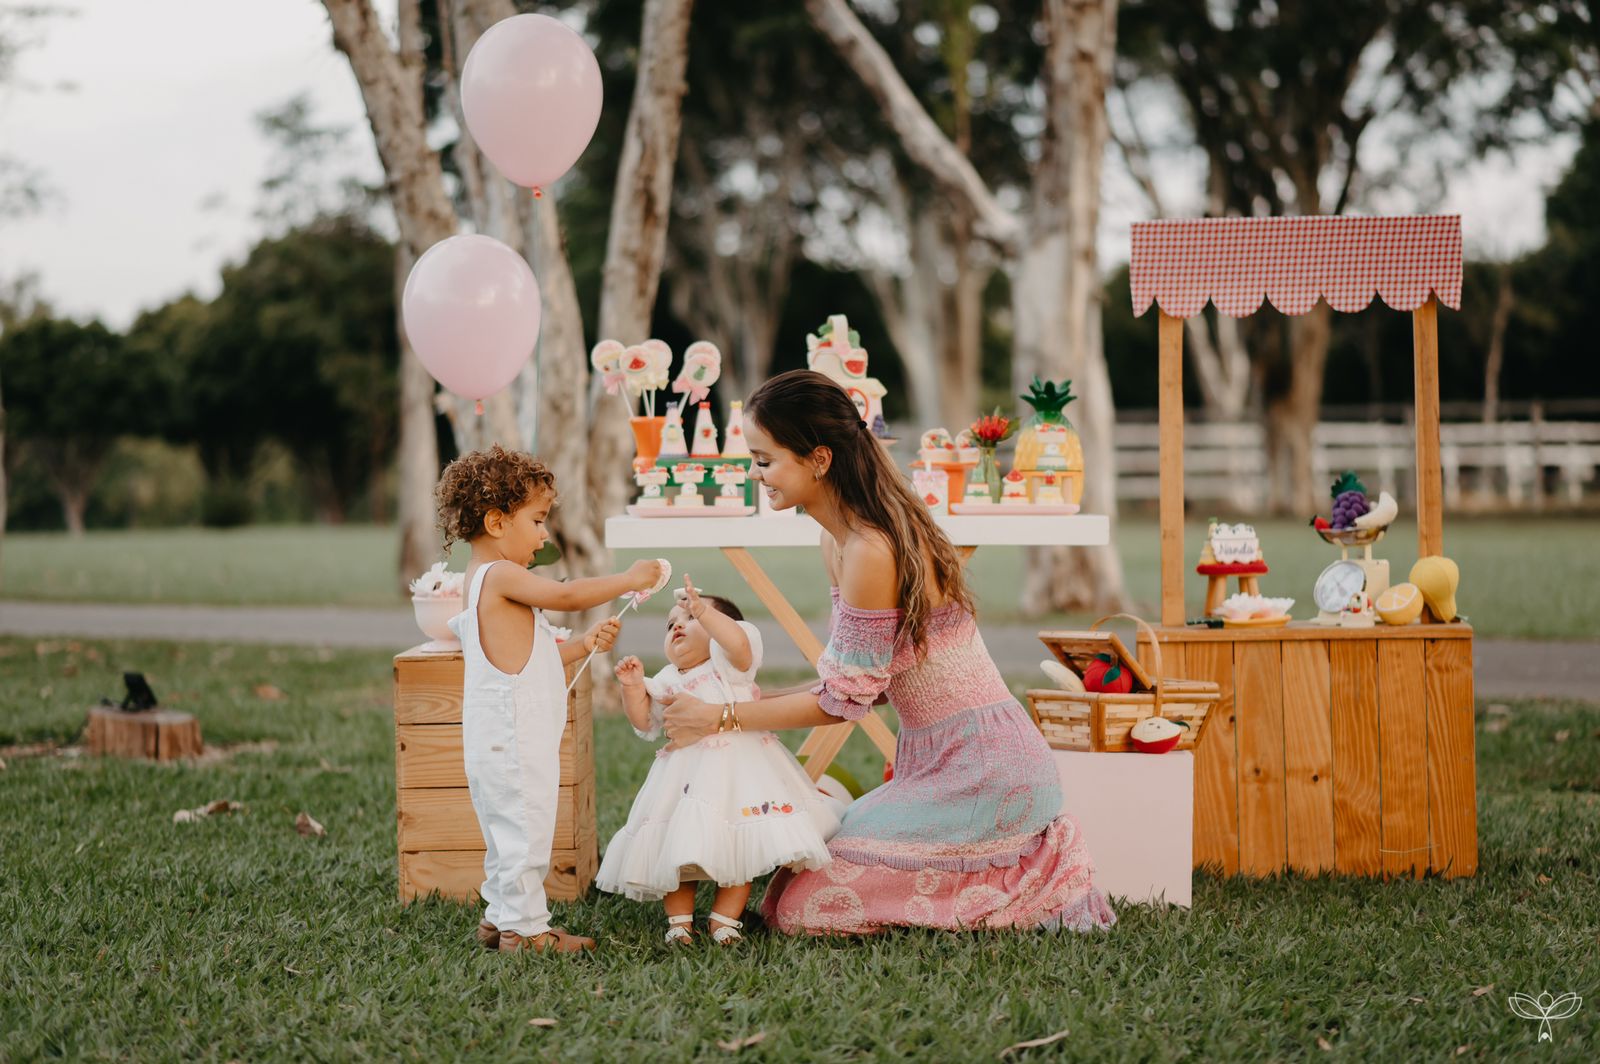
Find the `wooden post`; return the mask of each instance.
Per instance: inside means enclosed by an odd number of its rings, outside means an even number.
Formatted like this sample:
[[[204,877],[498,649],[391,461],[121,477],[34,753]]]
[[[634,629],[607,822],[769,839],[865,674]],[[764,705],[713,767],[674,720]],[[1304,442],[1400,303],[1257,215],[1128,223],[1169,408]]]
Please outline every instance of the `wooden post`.
[[[1415,441],[1417,492],[1418,557],[1442,554],[1442,478],[1440,454],[1440,423],[1437,314],[1437,298],[1432,296],[1413,312]]]
[[[1183,444],[1182,341],[1183,320],[1159,311],[1159,446],[1161,569],[1161,623],[1167,626],[1182,626],[1184,622],[1184,501]]]

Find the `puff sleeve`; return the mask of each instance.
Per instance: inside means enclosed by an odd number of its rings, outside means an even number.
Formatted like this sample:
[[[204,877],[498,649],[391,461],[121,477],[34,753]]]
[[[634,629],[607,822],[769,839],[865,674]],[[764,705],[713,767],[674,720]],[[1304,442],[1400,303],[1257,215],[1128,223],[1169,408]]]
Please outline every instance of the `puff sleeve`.
[[[857,610],[840,601],[836,605],[830,640],[816,664],[821,684],[813,688],[823,712],[847,720],[857,720],[863,717],[889,685],[893,675],[899,610]]]

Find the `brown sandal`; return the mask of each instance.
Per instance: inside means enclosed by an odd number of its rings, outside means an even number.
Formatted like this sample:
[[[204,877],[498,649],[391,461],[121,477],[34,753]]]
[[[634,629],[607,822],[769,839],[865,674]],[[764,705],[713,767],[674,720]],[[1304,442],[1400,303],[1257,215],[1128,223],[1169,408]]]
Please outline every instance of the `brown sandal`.
[[[595,950],[596,944],[593,939],[568,933],[562,929],[552,928],[546,932],[526,937],[511,931],[500,930],[498,948],[499,952],[516,952],[524,949],[540,953],[551,953],[568,954]]]
[[[475,932],[476,941],[481,947],[487,950],[494,950],[498,948],[501,934],[498,928],[488,921],[481,921]]]

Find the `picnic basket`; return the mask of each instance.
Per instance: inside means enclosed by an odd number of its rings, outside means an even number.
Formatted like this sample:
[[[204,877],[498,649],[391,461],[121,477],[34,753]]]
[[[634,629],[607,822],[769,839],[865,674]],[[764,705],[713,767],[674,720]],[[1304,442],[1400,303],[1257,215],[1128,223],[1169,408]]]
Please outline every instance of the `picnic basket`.
[[[1105,752],[1134,752],[1129,733],[1135,724],[1148,717],[1160,716],[1186,725],[1176,749],[1191,749],[1200,741],[1210,710],[1221,697],[1216,682],[1163,677],[1160,644],[1147,622],[1128,614],[1115,614],[1099,619],[1088,631],[1041,631],[1038,637],[1063,664],[1081,677],[1098,655],[1107,655],[1133,678],[1133,689],[1126,693],[1068,691],[1056,689],[1033,689],[1026,692],[1031,715],[1050,746],[1054,749]],[[1118,617],[1134,621],[1149,640],[1154,676],[1146,671],[1114,632],[1098,630],[1108,621]]]

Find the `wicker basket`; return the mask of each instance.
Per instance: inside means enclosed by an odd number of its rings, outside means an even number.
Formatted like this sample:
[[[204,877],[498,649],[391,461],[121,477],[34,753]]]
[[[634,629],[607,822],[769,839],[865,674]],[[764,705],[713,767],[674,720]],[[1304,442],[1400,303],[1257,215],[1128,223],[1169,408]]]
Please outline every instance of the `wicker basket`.
[[[1099,654],[1110,654],[1134,679],[1134,689],[1127,693],[1076,692],[1053,689],[1028,690],[1027,699],[1036,724],[1051,747],[1064,750],[1115,752],[1134,752],[1129,734],[1134,725],[1147,717],[1158,716],[1186,724],[1176,749],[1191,749],[1200,741],[1211,708],[1221,697],[1215,682],[1163,678],[1160,645],[1153,630],[1142,620],[1125,613],[1098,620],[1089,631],[1041,631],[1040,639],[1064,665],[1081,676]],[[1156,676],[1150,677],[1115,634],[1097,630],[1114,616],[1133,620],[1149,638]]]

